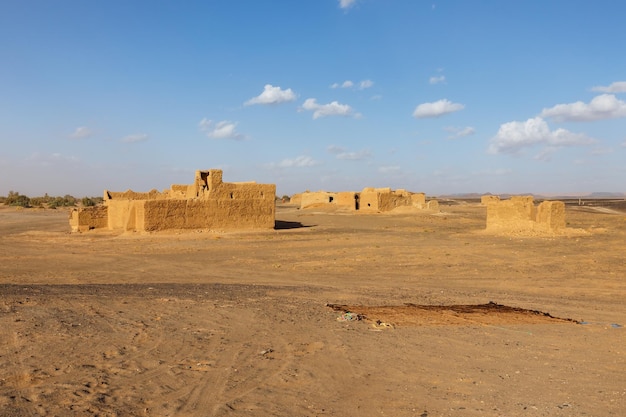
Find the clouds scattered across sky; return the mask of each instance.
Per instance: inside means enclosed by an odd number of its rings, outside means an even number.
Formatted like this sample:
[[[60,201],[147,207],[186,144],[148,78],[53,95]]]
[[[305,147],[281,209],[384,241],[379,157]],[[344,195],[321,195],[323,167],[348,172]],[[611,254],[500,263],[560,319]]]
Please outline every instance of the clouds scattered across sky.
[[[436,84],[445,83],[446,79],[444,75],[439,75],[441,76],[434,76],[430,77],[429,82],[431,84]]]
[[[259,104],[264,105],[273,105],[296,100],[297,96],[290,88],[283,90],[277,86],[273,86],[270,84],[266,84],[264,87],[264,91],[258,96],[252,98],[243,104],[247,106]]]
[[[540,116],[546,118],[550,118],[557,122],[576,121],[593,121],[626,117],[626,102],[619,100],[614,94],[603,94],[593,98],[588,104],[581,101],[567,104],[559,104],[551,108],[542,109]]]
[[[618,82],[614,82],[608,86],[597,86],[592,88],[591,90],[595,92],[610,93],[625,93],[626,91],[626,81],[620,81]]]
[[[341,88],[346,89],[350,89],[355,88],[359,90],[362,90],[370,88],[374,85],[374,82],[368,79],[369,80],[363,80],[356,84],[352,81],[351,80],[347,80],[341,83],[335,83],[330,86],[333,89]]]
[[[322,117],[333,116],[353,117],[357,118],[361,117],[360,113],[355,112],[350,105],[341,104],[336,101],[326,104],[318,104],[315,98],[309,98],[303,103],[302,108],[304,110],[313,112],[313,119],[317,119]]]
[[[417,106],[412,115],[416,118],[435,118],[447,114],[462,110],[465,106],[462,104],[452,102],[446,99],[442,99],[435,102],[427,103],[423,103]]]
[[[294,158],[290,158],[284,159],[277,163],[271,163],[266,166],[271,169],[276,168],[294,168],[311,167],[316,166],[321,164],[320,162],[315,160],[309,156],[302,155]]]
[[[211,120],[205,118],[200,121],[199,126],[200,130],[204,132],[209,138],[216,139],[221,139],[242,140],[246,137],[240,133],[236,131],[237,124],[226,120],[215,123]]]
[[[92,130],[87,127],[81,126],[83,127],[77,127],[74,131],[69,137],[71,139],[85,139],[91,137],[93,134]]]
[[[561,128],[555,130],[551,130],[547,122],[543,119],[539,117],[535,117],[523,122],[515,121],[502,124],[497,133],[491,140],[488,150],[489,154],[514,154],[519,152],[525,148],[537,145],[543,145],[548,148],[553,147],[557,148],[567,146],[590,145],[595,140],[582,133],[574,133]],[[551,150],[546,149],[544,151],[551,152]]]
[[[76,164],[79,162],[79,158],[71,155],[65,155],[61,153],[56,152],[52,153],[35,152],[27,157],[26,160],[27,163],[31,163],[39,165],[43,167],[66,165],[67,164]]]
[[[401,167],[399,166],[382,166],[378,168],[378,172],[382,173],[383,174],[397,173],[401,171]]]
[[[456,139],[468,136],[475,134],[475,128],[470,126],[464,127],[462,127],[464,128],[448,126],[450,127],[444,127],[444,130],[451,134],[448,137],[448,139]]]
[[[343,9],[348,9],[356,4],[356,0],[338,0],[339,4],[339,7]]]
[[[536,14],[536,2],[503,2],[503,6],[489,9],[458,1],[453,8],[434,1],[333,0],[298,3],[297,7],[239,7],[236,2],[194,2],[174,8],[156,1],[149,9],[134,4],[121,16],[115,4],[87,2],[79,8],[29,7],[27,2],[12,2],[0,12],[0,27],[13,34],[6,53],[24,58],[4,61],[0,73],[11,74],[11,82],[3,86],[1,103],[11,103],[0,123],[0,196],[11,188],[32,194],[61,190],[65,193],[91,195],[106,187],[161,188],[185,178],[169,168],[184,167],[192,174],[197,168],[224,168],[227,181],[249,180],[276,183],[281,195],[324,186],[341,190],[373,185],[441,193],[487,190],[507,193],[529,190],[535,192],[592,191],[589,187],[626,191],[626,77],[618,74],[626,65],[618,30],[626,12],[626,2],[612,2],[612,13],[590,2],[581,2],[563,18],[563,7],[545,6]],[[507,179],[475,175],[476,169],[512,167]],[[594,167],[594,184],[572,166],[579,159]],[[105,38],[106,54],[91,54],[86,66],[61,57],[82,57],[86,51],[99,51]],[[146,15],[144,32],[151,36],[138,36],[130,20],[138,13]],[[501,25],[515,15],[517,28],[534,27],[522,35]],[[80,169],[99,172],[101,182],[81,181]],[[495,60],[477,58],[501,54],[503,44],[518,53]],[[297,28],[288,32],[268,29],[268,21]],[[563,55],[557,60],[553,51],[565,50],[577,44],[576,56]],[[176,137],[183,137],[193,152],[180,152]],[[447,175],[435,178],[434,168],[450,164]],[[119,65],[132,57],[133,66],[122,72]],[[445,28],[446,36],[432,36],[434,28]],[[541,181],[547,170],[555,174],[550,181]],[[73,165],[66,155],[76,155],[81,159]],[[101,162],[113,155],[115,167]],[[76,21],[99,22],[95,25],[75,25]],[[568,74],[555,84],[553,74]],[[34,150],[41,153],[28,160]]]
[[[122,138],[121,141],[125,143],[132,143],[144,141],[148,139],[148,135],[144,133],[138,133],[134,134],[128,135]]]
[[[372,155],[370,151],[366,149],[354,152],[349,151],[342,147],[334,145],[332,145],[327,148],[328,153],[335,155],[336,159],[343,160],[352,160],[354,161],[359,160],[363,160],[368,158]]]

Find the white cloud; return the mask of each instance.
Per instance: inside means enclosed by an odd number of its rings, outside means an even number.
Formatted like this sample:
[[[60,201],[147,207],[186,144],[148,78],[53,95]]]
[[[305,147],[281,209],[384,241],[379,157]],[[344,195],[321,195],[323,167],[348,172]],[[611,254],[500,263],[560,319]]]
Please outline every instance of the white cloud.
[[[339,7],[343,9],[347,9],[353,6],[356,4],[356,0],[339,0]]]
[[[69,138],[74,139],[83,139],[91,137],[94,133],[87,127],[82,126],[84,127],[77,127],[73,133],[69,136]]]
[[[122,142],[127,143],[132,143],[137,142],[144,141],[148,139],[148,135],[144,133],[136,133],[138,134],[134,134],[128,135],[121,139]]]
[[[468,126],[463,128],[455,127],[445,127],[444,130],[450,133],[452,134],[447,138],[450,139],[455,139],[472,135],[475,133],[475,129],[470,126]]]
[[[335,89],[340,88],[350,88],[354,87],[354,82],[350,81],[352,80],[347,80],[342,83],[333,83],[331,86],[331,88]]]
[[[336,101],[326,104],[318,104],[315,98],[309,98],[302,104],[302,109],[309,111],[313,111],[313,119],[317,119],[321,117],[332,116],[339,116],[360,118],[361,114],[355,112],[349,105],[341,104]]]
[[[297,96],[290,88],[283,90],[279,87],[275,87],[270,84],[264,85],[264,91],[260,95],[249,100],[244,103],[246,106],[258,104],[278,104],[280,103],[294,101]]]
[[[569,121],[591,121],[626,117],[626,102],[619,100],[612,94],[603,94],[593,98],[589,104],[580,101],[567,104],[559,104],[551,108],[543,109],[541,113],[541,117],[548,117],[558,122]]]
[[[608,86],[596,86],[591,89],[592,91],[606,93],[622,93],[626,92],[626,81],[618,81],[620,82],[615,82],[611,84]]]
[[[361,90],[365,89],[370,88],[374,85],[373,81],[369,80],[364,80],[359,83],[359,89]]]
[[[430,77],[429,82],[430,84],[434,84],[445,83],[445,76],[441,75],[439,76],[434,76]]]
[[[494,176],[505,176],[510,174],[514,171],[508,168],[498,168],[496,169],[489,169],[483,170],[476,172],[477,175],[493,177]]]
[[[432,118],[441,116],[450,113],[462,110],[465,106],[462,104],[457,103],[453,103],[446,99],[442,99],[435,102],[429,103],[424,103],[417,106],[412,115],[416,118]]]
[[[342,83],[334,83],[329,87],[333,89],[342,88],[347,89],[351,88],[355,88],[355,84],[352,80],[347,80]],[[374,82],[370,80],[363,80],[358,83],[358,85],[356,89],[361,90],[368,89],[366,88],[371,88],[374,84]]]
[[[57,152],[49,154],[35,152],[25,159],[28,163],[32,163],[43,167],[56,166],[63,166],[69,164],[73,165],[78,163],[79,159],[74,156],[67,156]]]
[[[614,152],[612,148],[604,147],[598,147],[590,151],[591,156],[592,155],[601,155],[610,154]]]
[[[558,147],[552,146],[548,146],[544,148],[541,151],[533,157],[533,159],[543,161],[550,161],[552,156],[558,149]]]
[[[385,174],[390,173],[396,173],[400,171],[401,169],[401,167],[397,166],[382,166],[378,168],[378,172]]]
[[[275,168],[289,168],[296,167],[294,168],[309,167],[316,166],[321,164],[321,163],[308,156],[301,155],[291,159],[284,159],[277,163],[273,163],[267,164],[267,167],[272,169]]]
[[[371,153],[367,150],[363,150],[355,152],[349,152],[344,148],[334,145],[332,145],[327,148],[328,152],[335,155],[336,159],[345,160],[362,160],[370,157]]]
[[[209,138],[218,139],[229,139],[240,140],[246,138],[241,134],[236,131],[236,123],[228,121],[221,121],[214,124],[213,121],[203,118],[199,124],[200,130],[206,133]]]
[[[574,133],[561,128],[551,131],[546,121],[539,117],[535,117],[524,122],[513,121],[501,125],[496,135],[491,140],[488,152],[492,154],[507,153],[511,154],[519,152],[523,148],[535,145],[545,145],[549,147],[557,147],[583,145],[587,145],[593,143],[593,139],[584,134]]]

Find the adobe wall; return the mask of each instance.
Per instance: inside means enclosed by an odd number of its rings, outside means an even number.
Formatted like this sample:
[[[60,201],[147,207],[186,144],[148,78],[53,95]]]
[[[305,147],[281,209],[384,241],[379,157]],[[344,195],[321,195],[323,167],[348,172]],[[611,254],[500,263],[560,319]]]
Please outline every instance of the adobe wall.
[[[402,190],[398,190],[394,191],[381,193],[379,197],[379,211],[390,211],[398,207],[405,206],[412,206],[412,200],[410,196],[406,191]]]
[[[483,205],[487,205],[487,204],[492,202],[496,202],[500,201],[500,197],[499,196],[491,195],[485,195],[481,196],[481,204]]]
[[[69,220],[72,232],[82,232],[94,229],[107,227],[108,215],[108,210],[107,206],[98,206],[94,207],[73,209],[70,213],[70,220]]]
[[[411,204],[416,207],[419,208],[424,208],[426,205],[425,193],[413,193],[411,196]],[[433,201],[437,201],[435,200],[430,200]]]
[[[293,194],[290,198],[290,203],[296,205],[301,206],[302,198],[303,193],[296,193],[298,194]]]
[[[352,192],[339,192],[335,194],[335,199],[333,200],[338,207],[354,210],[358,210],[358,204],[360,204],[360,198],[358,193]]]
[[[360,210],[363,212],[376,212],[381,211],[381,201],[380,197],[381,193],[390,193],[392,189],[388,188],[377,188],[367,187],[362,190],[360,194]]]
[[[537,206],[536,222],[542,227],[548,230],[552,230],[557,231],[566,228],[565,211],[565,206],[564,202],[558,201],[545,201]]]
[[[565,207],[563,202],[557,201],[544,201],[537,208],[534,204],[534,200],[532,196],[514,196],[507,200],[503,200],[492,198],[486,199],[487,215],[486,226],[487,230],[512,231],[527,231],[554,232],[565,228]]]
[[[108,210],[107,228],[110,230],[128,230],[129,226],[134,228],[136,222],[135,219],[136,214],[132,209],[138,201],[127,199],[112,199],[105,200]],[[141,202],[146,200],[137,200]],[[132,215],[132,221],[131,218],[131,213]]]
[[[275,225],[275,215],[274,206],[270,206],[260,199],[249,200],[233,199],[222,199],[156,200],[147,200],[143,202],[144,212],[142,230],[147,231],[157,231],[173,229],[273,229]]]
[[[106,190],[105,189],[103,198],[106,201],[114,199],[117,200],[119,199],[134,200],[164,199],[170,198],[169,190],[165,190],[164,192],[160,192],[155,189],[148,192],[136,192],[129,190],[122,192],[117,192]]]
[[[324,205],[332,203],[336,195],[337,194],[333,193],[322,191],[316,192],[306,192],[301,194],[301,201],[300,205],[302,209]]]
[[[199,189],[199,198],[185,199],[147,200],[131,205],[136,217],[134,229],[128,226],[125,230],[157,231],[173,229],[272,229],[275,225],[275,185],[271,184],[241,183],[214,183],[206,189]],[[128,221],[132,221],[132,211]]]
[[[434,199],[426,203],[426,197],[424,193],[414,193],[401,189],[393,191],[390,187],[380,188],[366,187],[360,192],[339,192],[335,193],[322,191],[316,192],[305,192],[301,194],[295,194],[292,198],[292,202],[300,201],[300,208],[303,209],[317,207],[332,207],[358,211],[368,213],[388,212],[399,207],[412,207],[420,209],[426,209],[435,211],[439,210],[438,202]]]
[[[507,200],[492,200],[487,203],[487,228],[498,227],[515,227],[532,228],[532,224],[535,220],[534,205],[532,196],[514,196]]]
[[[360,194],[360,206],[362,211],[367,212],[385,212],[390,211],[398,207],[413,207],[424,208],[425,202],[425,195],[421,193],[414,194],[402,189],[393,191],[389,188],[365,188]]]
[[[435,211],[439,212],[440,208],[439,207],[439,202],[436,200],[429,200],[426,204],[425,208],[429,210]]]
[[[104,191],[105,206],[96,208],[92,207],[80,209],[70,219],[70,224],[75,231],[80,231],[103,227],[113,230],[124,231],[152,231],[172,229],[242,229],[275,228],[275,196],[276,188],[274,184],[258,184],[254,182],[222,183],[222,170],[197,171],[192,185],[173,185],[170,189],[159,192],[155,190],[145,193],[140,193],[129,190],[124,192]]]
[[[300,208],[302,209],[318,207],[327,207],[340,208],[352,210],[356,210],[359,198],[359,194],[354,192],[328,192],[324,191],[312,192],[307,191],[301,194],[296,194],[291,200],[291,202],[295,202],[300,201]]]

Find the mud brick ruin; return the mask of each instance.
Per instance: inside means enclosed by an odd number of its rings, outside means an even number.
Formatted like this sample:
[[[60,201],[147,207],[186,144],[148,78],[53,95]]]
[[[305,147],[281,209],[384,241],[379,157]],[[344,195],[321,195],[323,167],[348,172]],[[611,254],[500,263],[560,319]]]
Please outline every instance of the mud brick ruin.
[[[276,186],[272,184],[258,184],[254,182],[226,183],[222,182],[222,170],[211,169],[206,171],[196,170],[194,183],[189,185],[174,185],[162,192],[155,190],[143,193],[131,191],[120,192],[104,191],[104,206],[88,207],[74,209],[70,214],[70,226],[74,232],[94,229],[106,229],[114,231],[159,231],[173,229],[270,229],[275,227],[275,200]]]
[[[502,200],[497,196],[481,196],[481,203],[487,207],[487,214],[486,229],[494,231],[522,230],[544,232],[558,232],[566,228],[565,215],[565,206],[563,202],[559,201],[545,201],[536,206],[534,204],[534,200],[532,196],[514,196],[507,200]]]
[[[422,209],[438,210],[438,203],[435,199],[426,202],[425,193],[413,193],[400,189],[393,191],[389,188],[365,188],[360,192],[328,192],[324,191],[314,192],[305,192],[292,198],[292,203],[300,204],[301,209],[320,207],[321,208],[335,208],[370,213],[387,212],[399,207],[411,207]]]

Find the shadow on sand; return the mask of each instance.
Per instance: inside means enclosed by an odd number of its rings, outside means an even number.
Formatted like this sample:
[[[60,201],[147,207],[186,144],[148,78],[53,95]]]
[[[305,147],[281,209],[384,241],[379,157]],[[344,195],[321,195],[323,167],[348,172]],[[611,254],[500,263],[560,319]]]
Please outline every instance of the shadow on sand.
[[[275,223],[275,230],[279,230],[294,229],[298,228],[313,227],[310,225],[304,225],[300,222],[294,222],[288,221],[276,220]]]

